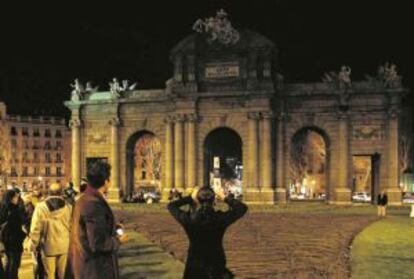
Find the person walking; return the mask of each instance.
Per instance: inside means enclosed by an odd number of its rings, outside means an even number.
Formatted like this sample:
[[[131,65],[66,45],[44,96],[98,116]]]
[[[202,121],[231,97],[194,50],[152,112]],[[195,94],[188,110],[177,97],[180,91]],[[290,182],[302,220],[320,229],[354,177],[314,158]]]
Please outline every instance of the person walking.
[[[226,259],[222,241],[226,230],[229,226],[240,218],[246,213],[248,209],[246,205],[240,201],[236,200],[232,194],[225,196],[221,188],[213,189],[207,186],[200,189],[195,188],[191,195],[169,203],[167,207],[172,216],[179,222],[184,229],[189,239],[190,243],[183,279],[213,279],[234,278],[234,274],[226,268]],[[224,212],[214,210],[214,202],[216,198],[224,201],[229,207],[228,211]],[[190,204],[190,208],[194,208],[193,204],[197,204],[197,210],[190,209],[188,212],[180,208]]]
[[[388,201],[388,197],[385,191],[386,190],[382,190],[380,194],[379,194],[377,198],[378,212],[378,216],[381,217],[385,217],[386,215],[386,208]]]
[[[23,230],[23,226],[25,222],[24,212],[22,212],[19,205],[20,197],[19,193],[14,190],[8,190],[4,195],[0,210],[0,225],[2,226],[0,239],[4,246],[4,253],[6,256],[6,265],[4,269],[5,277],[7,279],[18,279],[18,270],[20,266],[23,249],[23,243],[26,236]]]
[[[50,186],[48,197],[37,205],[34,211],[30,232],[32,251],[40,251],[46,279],[54,279],[56,274],[60,278],[64,278],[66,266],[69,243],[69,237],[72,207],[63,197],[63,190],[60,184],[54,183]]]
[[[120,227],[115,223],[115,219],[111,209],[104,197],[108,189],[110,174],[110,164],[99,161],[94,163],[88,168],[87,175],[88,185],[84,194],[76,201],[73,213],[72,227],[70,237],[68,262],[68,267],[65,278],[86,279],[119,279],[118,260],[118,250],[121,244],[127,242],[128,238],[126,234],[117,234],[116,230]]]

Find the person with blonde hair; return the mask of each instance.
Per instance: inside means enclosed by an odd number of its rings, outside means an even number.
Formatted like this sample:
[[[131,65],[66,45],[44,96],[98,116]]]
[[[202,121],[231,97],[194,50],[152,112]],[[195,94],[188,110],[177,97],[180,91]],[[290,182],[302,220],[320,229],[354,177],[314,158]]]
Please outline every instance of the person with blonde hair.
[[[71,205],[66,202],[62,195],[63,191],[61,185],[57,183],[50,184],[49,192],[49,196],[43,201],[38,204],[34,210],[32,222],[30,230],[30,236],[32,248],[31,250],[40,252],[46,279],[55,278],[56,272],[59,278],[64,278],[67,260],[67,255],[69,244],[69,236],[72,211]]]

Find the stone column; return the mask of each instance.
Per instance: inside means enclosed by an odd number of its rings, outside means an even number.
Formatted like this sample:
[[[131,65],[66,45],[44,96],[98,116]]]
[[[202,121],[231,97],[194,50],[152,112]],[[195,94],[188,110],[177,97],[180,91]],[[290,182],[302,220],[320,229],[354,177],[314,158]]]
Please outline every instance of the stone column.
[[[388,142],[387,150],[388,156],[388,163],[387,167],[388,179],[387,187],[386,191],[388,196],[389,204],[392,205],[401,205],[402,202],[401,197],[401,191],[398,186],[399,186],[399,139],[398,116],[398,111],[392,108],[388,113],[388,134],[387,132]]]
[[[166,130],[165,131],[165,156],[164,154],[165,160],[165,182],[162,193],[162,200],[167,203],[170,190],[174,185],[174,129],[174,122],[172,117],[167,117],[164,121]]]
[[[259,117],[258,113],[251,112],[247,114],[248,120],[248,143],[247,148],[248,152],[247,165],[248,185],[246,185],[245,192],[246,200],[250,202],[259,202],[259,192],[258,188],[259,184],[259,168],[258,163],[259,163],[258,140],[258,121]]]
[[[110,187],[108,193],[108,202],[120,202],[120,178],[119,173],[120,175],[119,156],[119,128],[120,122],[119,118],[115,117],[108,122],[111,128],[111,175],[110,182],[111,180]]]
[[[271,118],[272,114],[267,112],[262,114],[262,126],[261,149],[261,187],[268,190],[272,188],[272,159],[271,136]]]
[[[196,186],[197,182],[197,150],[196,127],[197,119],[196,115],[192,114],[188,116],[187,129],[187,187],[192,188]]]
[[[71,166],[72,172],[72,181],[75,186],[78,187],[80,186],[81,176],[81,123],[80,119],[73,119],[70,121],[70,125],[72,133],[72,168]]]
[[[184,134],[184,119],[183,115],[177,115],[175,125],[174,138],[175,136],[174,145],[174,151],[175,183],[175,187],[181,191],[182,191],[185,186],[185,179],[184,174],[185,176],[184,161]]]
[[[351,192],[350,188],[348,184],[349,175],[348,168],[349,145],[348,132],[348,115],[344,112],[340,112],[338,119],[338,151],[337,149],[338,159],[337,184],[334,190],[334,199],[333,203],[338,204],[351,204]]]
[[[261,179],[260,198],[261,202],[266,203],[273,204],[275,200],[275,193],[273,189],[272,161],[272,146],[271,142],[272,120],[272,112],[263,112],[262,115],[262,124],[260,149],[261,153],[260,155]]]
[[[284,139],[283,120],[283,116],[280,115],[277,119],[276,149],[276,191],[277,201],[281,203],[286,203],[286,194],[285,175],[284,168],[285,170],[284,159]]]

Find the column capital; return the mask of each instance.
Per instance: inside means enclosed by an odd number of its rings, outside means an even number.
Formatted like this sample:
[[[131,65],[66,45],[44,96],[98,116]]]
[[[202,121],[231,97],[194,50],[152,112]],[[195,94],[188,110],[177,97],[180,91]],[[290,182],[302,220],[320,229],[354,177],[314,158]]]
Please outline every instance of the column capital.
[[[80,119],[76,118],[75,119],[71,119],[69,123],[69,125],[72,129],[75,128],[80,128],[82,125],[82,123]]]
[[[388,119],[397,119],[400,113],[400,110],[396,108],[392,108],[387,111],[387,115]]]
[[[260,113],[258,112],[248,112],[247,114],[247,118],[251,120],[256,120],[260,119]]]
[[[349,114],[347,112],[343,111],[338,111],[337,116],[339,121],[340,120],[347,120],[349,116]]]
[[[120,119],[118,117],[114,117],[112,118],[108,121],[108,124],[113,127],[119,127],[121,123]]]
[[[163,120],[164,123],[167,124],[173,124],[175,120],[174,118],[175,117],[171,115],[167,115]]]
[[[176,123],[177,122],[180,123],[185,122],[186,118],[186,115],[184,114],[178,114],[174,115],[174,119]]]
[[[265,112],[261,112],[260,114],[263,119],[273,119],[275,117],[275,113],[271,111],[267,111]]]

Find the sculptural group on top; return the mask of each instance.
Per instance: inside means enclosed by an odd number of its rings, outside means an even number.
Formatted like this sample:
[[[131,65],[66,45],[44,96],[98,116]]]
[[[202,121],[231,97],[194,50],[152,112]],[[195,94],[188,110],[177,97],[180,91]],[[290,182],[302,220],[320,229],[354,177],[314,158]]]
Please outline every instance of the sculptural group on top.
[[[193,30],[199,33],[208,35],[207,40],[208,43],[218,42],[224,45],[232,45],[238,42],[240,38],[239,32],[235,29],[233,27],[231,23],[227,18],[228,14],[222,9],[216,12],[216,16],[204,19],[199,19],[195,22],[193,26]]]
[[[78,101],[82,99],[83,94],[91,92],[97,92],[99,88],[98,86],[93,86],[91,81],[88,81],[85,86],[80,82],[78,78],[75,78],[74,82],[69,85],[73,88],[71,94],[71,100],[74,101]]]
[[[402,77],[398,75],[397,70],[397,66],[393,63],[387,62],[383,64],[385,65],[381,65],[378,67],[377,78],[379,80],[383,83],[384,87],[391,88],[400,87],[401,83]]]
[[[339,87],[340,90],[352,89],[351,72],[351,68],[350,66],[342,65],[339,72],[331,71],[328,73],[325,72],[321,80],[325,83],[337,83]]]

